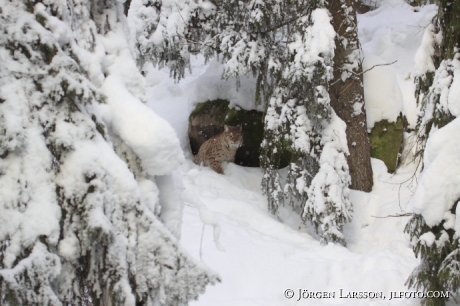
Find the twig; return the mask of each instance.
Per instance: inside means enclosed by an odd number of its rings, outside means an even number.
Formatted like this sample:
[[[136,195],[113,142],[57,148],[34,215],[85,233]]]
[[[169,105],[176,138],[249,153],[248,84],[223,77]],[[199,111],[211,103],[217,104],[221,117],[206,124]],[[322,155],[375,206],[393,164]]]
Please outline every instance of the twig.
[[[200,259],[202,262],[202,249],[203,239],[205,227],[205,224],[203,224],[201,239],[200,244]]]
[[[401,212],[402,211],[403,211],[402,207],[401,206],[401,201],[400,197],[401,193],[401,188],[403,184],[401,184],[399,185],[398,194],[398,204]]]
[[[356,80],[354,79],[352,79],[350,83],[340,92],[340,95],[346,91]]]
[[[180,11],[180,9],[177,3],[177,1],[175,1],[175,4],[178,12],[180,16],[184,23],[184,26],[187,25],[187,24],[184,19]]]
[[[358,75],[363,74],[371,70],[376,67],[381,66],[391,65],[397,62],[397,60],[394,61],[390,63],[380,64],[375,65],[372,67],[358,74]]]
[[[359,73],[356,73],[352,71],[348,71],[352,74],[358,76],[363,74],[375,68],[375,67],[382,66],[391,65],[397,62],[397,60],[394,61],[390,63],[380,64],[375,65],[368,69]],[[333,86],[334,85],[342,79],[340,78],[338,78],[338,79],[329,85],[329,86]],[[340,94],[347,90],[349,86],[351,86],[352,83],[350,83],[345,89],[340,92]]]
[[[415,214],[413,213],[404,213],[402,214],[391,215],[385,216],[372,216],[371,214],[371,217],[378,218],[384,218],[395,217],[399,217],[412,216]]]
[[[406,180],[400,183],[399,189],[398,192],[398,203],[401,210],[402,211],[400,195],[401,188],[403,184],[407,182],[412,181],[415,179],[417,182],[417,171],[421,163],[421,159],[420,158],[417,164],[416,169],[414,171],[413,175]],[[413,197],[413,194],[412,195]]]

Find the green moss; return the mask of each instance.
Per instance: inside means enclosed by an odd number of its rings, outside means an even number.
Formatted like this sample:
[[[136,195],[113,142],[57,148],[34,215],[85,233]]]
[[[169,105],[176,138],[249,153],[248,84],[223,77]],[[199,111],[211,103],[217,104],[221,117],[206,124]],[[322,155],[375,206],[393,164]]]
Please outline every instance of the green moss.
[[[232,125],[236,122],[240,123],[241,120],[235,119],[241,116],[242,111],[234,109],[229,109],[229,101],[225,100],[218,99],[218,100],[209,101],[197,104],[195,110],[190,114],[189,121],[198,116],[208,114],[213,120],[215,122],[223,127],[224,124]]]
[[[369,135],[371,151],[371,157],[379,159],[383,161],[387,167],[390,174],[396,170],[398,159],[398,155],[401,149],[403,137],[403,130],[404,132],[402,116],[400,116],[395,123],[388,122],[387,120],[383,120],[375,124]]]
[[[197,104],[195,110],[191,114],[189,118],[190,120],[195,117],[201,115],[205,114],[209,114],[216,122],[224,124],[225,118],[229,110],[229,101],[218,99],[217,100],[209,101]]]

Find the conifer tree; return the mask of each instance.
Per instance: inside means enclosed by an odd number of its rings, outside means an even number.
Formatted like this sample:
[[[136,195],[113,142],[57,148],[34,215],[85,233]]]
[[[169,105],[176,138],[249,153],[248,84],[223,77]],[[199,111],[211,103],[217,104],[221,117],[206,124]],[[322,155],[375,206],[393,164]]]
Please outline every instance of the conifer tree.
[[[0,8],[0,126],[0,305],[183,305],[203,292],[206,285],[218,281],[218,277],[190,258],[178,245],[177,228],[167,227],[161,220],[161,186],[155,183],[158,178],[170,175],[182,158],[178,140],[169,126],[141,103],[143,96],[142,78],[137,69],[126,41],[122,3],[115,1],[2,1]],[[147,139],[137,133],[142,127],[148,135]]]
[[[412,203],[415,213],[404,230],[411,236],[411,243],[416,256],[421,257],[421,263],[412,273],[407,281],[408,287],[426,291],[444,291],[457,292],[460,287],[460,268],[459,235],[457,223],[460,194],[455,176],[449,175],[449,169],[456,169],[454,165],[458,164],[457,149],[450,146],[457,141],[451,138],[460,130],[457,118],[460,114],[460,101],[457,96],[460,83],[460,2],[448,1],[435,1],[439,7],[438,14],[425,32],[418,55],[429,55],[417,63],[414,73],[416,78],[416,93],[418,108],[417,133],[418,138],[416,150],[423,168],[417,189]],[[428,298],[422,302],[427,305],[445,305],[447,297]],[[439,162],[449,163],[448,169]],[[451,183],[454,187],[450,188]]]

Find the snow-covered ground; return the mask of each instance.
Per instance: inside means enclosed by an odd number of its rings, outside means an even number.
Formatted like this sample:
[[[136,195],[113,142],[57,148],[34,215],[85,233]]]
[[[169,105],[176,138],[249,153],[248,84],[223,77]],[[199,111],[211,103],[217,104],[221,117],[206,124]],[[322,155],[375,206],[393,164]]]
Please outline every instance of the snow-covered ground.
[[[375,300],[375,304],[388,303],[390,296],[389,291],[405,290],[404,282],[417,263],[403,231],[407,218],[375,218],[371,216],[384,216],[401,212],[398,200],[399,183],[412,174],[410,170],[392,177],[388,175],[382,161],[373,160],[376,186],[371,194],[352,192],[352,199],[356,211],[353,222],[345,228],[345,235],[349,244],[347,248],[337,245],[321,246],[314,235],[307,234],[308,230],[298,230],[299,224],[295,225],[295,215],[291,214],[290,226],[281,223],[267,212],[266,201],[259,191],[261,171],[229,164],[225,176],[219,175],[208,169],[200,169],[189,162],[182,168],[187,178],[185,188],[195,190],[210,211],[214,211],[221,226],[220,242],[226,251],[220,251],[213,245],[212,228],[203,226],[196,208],[186,205],[184,212],[181,244],[194,256],[202,260],[221,275],[223,283],[209,288],[199,301],[190,305],[307,305],[326,304],[367,305],[371,300],[339,299],[340,292],[359,291],[383,292],[388,300]],[[311,291],[336,292],[336,299],[298,299],[299,289]],[[405,205],[410,194],[405,183],[401,189],[401,206]],[[391,300],[393,305],[418,305],[418,300]],[[291,288],[295,293],[293,299],[285,299],[284,291]]]
[[[331,244],[322,247],[312,228],[302,223],[298,215],[285,208],[280,213],[283,223],[268,212],[266,199],[260,192],[261,170],[228,164],[223,175],[193,164],[188,146],[188,117],[196,103],[218,98],[226,99],[243,108],[250,108],[254,95],[254,80],[241,80],[242,87],[236,92],[234,80],[221,80],[222,69],[216,60],[206,65],[201,57],[192,60],[192,72],[177,84],[171,79],[167,70],[150,68],[147,77],[147,104],[159,115],[170,123],[179,137],[186,159],[180,169],[186,193],[192,193],[212,212],[220,225],[220,249],[214,242],[212,226],[203,226],[197,207],[185,197],[181,244],[196,260],[201,260],[222,277],[222,283],[207,289],[206,293],[190,305],[248,306],[255,305],[327,305],[331,304],[358,305],[420,305],[420,299],[390,299],[392,291],[407,291],[404,283],[418,262],[409,246],[408,236],[402,232],[409,217],[385,217],[409,211],[408,203],[414,190],[412,177],[416,167],[411,163],[393,175],[388,174],[382,161],[373,159],[374,187],[370,194],[352,191],[351,198],[354,208],[353,221],[345,226],[344,233],[348,243],[347,248]],[[365,74],[365,88],[371,127],[373,122],[382,118],[393,119],[402,111],[413,127],[416,119],[413,79],[411,73],[414,67],[414,59],[425,29],[436,12],[436,6],[414,8],[399,0],[387,0],[378,9],[359,16],[360,37],[365,57],[364,67],[369,70],[373,65],[397,62],[391,65],[376,67]],[[350,292],[375,292],[385,298],[367,299],[343,298]],[[335,298],[305,298],[309,293],[298,294],[303,291],[335,293]],[[284,296],[287,289],[293,289],[293,297],[289,299]]]

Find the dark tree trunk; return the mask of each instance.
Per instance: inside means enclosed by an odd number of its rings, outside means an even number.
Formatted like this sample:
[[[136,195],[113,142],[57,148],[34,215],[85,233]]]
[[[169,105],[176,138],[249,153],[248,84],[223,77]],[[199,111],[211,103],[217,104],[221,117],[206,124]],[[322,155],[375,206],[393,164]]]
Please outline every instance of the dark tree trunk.
[[[130,7],[131,1],[132,0],[126,0],[124,4],[123,3],[124,8],[124,12],[125,16],[128,16],[128,12]]]
[[[349,71],[344,68],[346,65],[351,63],[350,55],[360,50],[356,16],[354,10],[350,12],[345,13],[348,8],[352,8],[353,1],[349,0],[335,0],[329,2],[329,10],[333,17],[332,22],[337,35],[335,40],[336,45],[334,61],[334,79],[331,83],[329,90],[331,101],[331,105],[337,114],[347,124],[347,139],[349,151],[348,161],[351,178],[351,183],[350,188],[362,191],[369,192],[372,190],[373,182],[373,176],[370,159],[370,149],[367,128],[366,112],[364,106],[364,93],[361,62],[358,61],[358,67],[351,70],[352,74],[348,76],[345,81],[342,81],[342,73]],[[355,103],[361,103],[361,112],[356,110]]]

